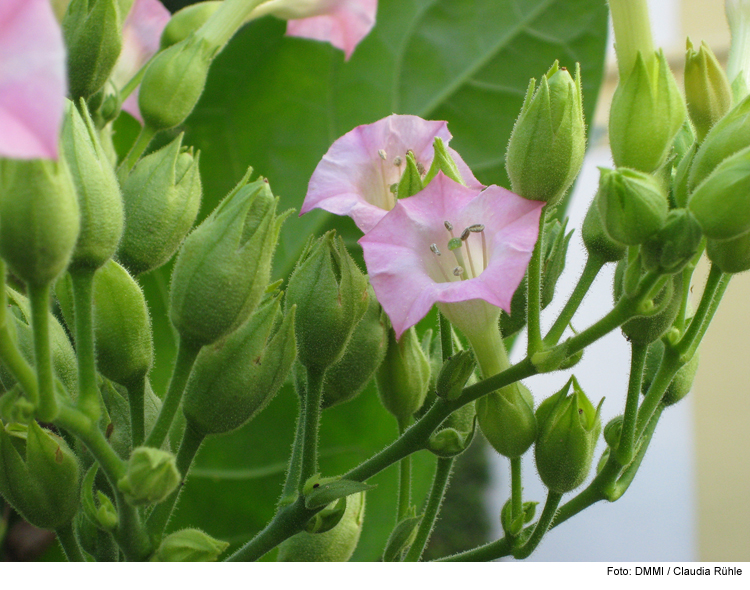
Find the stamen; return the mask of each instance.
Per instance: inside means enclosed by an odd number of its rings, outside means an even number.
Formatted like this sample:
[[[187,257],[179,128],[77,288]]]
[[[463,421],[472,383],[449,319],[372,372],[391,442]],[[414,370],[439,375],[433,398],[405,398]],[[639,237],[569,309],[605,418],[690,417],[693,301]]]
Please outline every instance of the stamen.
[[[483,260],[483,270],[486,270],[488,261],[488,256],[486,239],[485,234],[482,230],[481,235],[482,244]]]
[[[486,227],[482,224],[474,224],[470,226],[467,229],[472,232],[475,233],[483,232],[485,228]]]
[[[402,158],[400,156],[396,156],[393,161],[394,166],[398,167],[401,166],[402,162]]]
[[[418,162],[416,163],[418,172],[423,177],[426,171],[424,165],[420,162]]]
[[[430,245],[430,249],[435,255],[440,256],[441,256],[441,253],[438,248],[437,244],[434,243]]]
[[[452,232],[453,228],[453,225],[448,221],[444,221],[444,225],[447,230]]]
[[[453,271],[454,276],[460,277],[464,272],[464,269],[460,266],[458,266],[454,268]]]
[[[466,241],[468,238],[471,232],[469,228],[465,228],[462,233],[461,232],[460,238],[462,241]]]
[[[379,157],[383,160],[385,161],[387,159],[387,155],[384,149],[379,149],[378,152]]]

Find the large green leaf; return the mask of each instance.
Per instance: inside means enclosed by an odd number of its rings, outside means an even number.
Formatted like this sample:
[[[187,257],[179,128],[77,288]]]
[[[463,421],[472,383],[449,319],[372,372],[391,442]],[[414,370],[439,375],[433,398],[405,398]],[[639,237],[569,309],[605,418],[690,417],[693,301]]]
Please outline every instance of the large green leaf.
[[[569,68],[581,62],[586,113],[591,117],[601,79],[606,35],[606,3],[598,0],[380,0],[377,26],[345,64],[341,53],[325,44],[283,36],[285,23],[269,18],[250,24],[237,35],[214,63],[204,96],[187,125],[187,142],[200,149],[205,195],[201,216],[205,216],[250,166],[269,179],[284,208],[301,206],[311,173],[334,139],[358,125],[373,122],[393,112],[447,120],[457,149],[483,182],[505,184],[504,151],[530,77],[540,77],[556,59]],[[180,508],[171,527],[198,526],[214,536],[231,541],[235,547],[263,527],[271,517],[280,492],[294,429],[297,402],[291,388],[287,388],[255,421],[233,435],[209,441],[199,455],[195,471],[183,492]],[[396,434],[395,421],[381,408],[372,388],[355,401],[324,412],[321,441],[321,467],[325,476],[343,472],[386,445]],[[371,481],[379,486],[368,493],[366,518],[365,530],[354,559],[378,559],[394,523],[396,468],[390,468]],[[276,275],[287,277],[307,236],[335,226],[354,244],[358,236],[351,222],[317,211],[286,222],[276,257]],[[162,269],[143,281],[154,313],[158,358],[152,378],[156,388],[163,392],[173,354],[169,324],[157,317],[165,308],[169,269]],[[415,496],[419,504],[428,486],[433,459],[424,451],[415,457]]]

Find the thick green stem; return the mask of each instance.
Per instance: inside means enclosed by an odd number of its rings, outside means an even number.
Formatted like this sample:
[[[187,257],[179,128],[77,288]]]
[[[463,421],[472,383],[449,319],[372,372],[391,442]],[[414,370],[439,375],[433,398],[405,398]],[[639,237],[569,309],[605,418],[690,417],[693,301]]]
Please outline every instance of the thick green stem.
[[[411,562],[419,561],[432,533],[444,498],[455,460],[454,458],[437,458],[436,470],[426,506],[414,541],[408,551],[404,561]]]
[[[527,350],[529,356],[542,349],[541,322],[541,277],[542,259],[544,247],[544,234],[546,211],[546,206],[542,209],[540,217],[538,237],[528,269],[527,316],[528,345]]]
[[[56,419],[55,424],[81,440],[89,450],[104,472],[111,486],[117,503],[118,517],[118,527],[114,535],[117,542],[128,560],[135,561],[145,560],[150,554],[152,549],[139,515],[138,511],[126,502],[123,495],[119,490],[117,483],[126,473],[126,465],[113,450],[95,424],[87,415],[72,407],[63,404]]]
[[[39,396],[39,405],[36,411],[36,416],[39,421],[48,423],[54,421],[59,411],[55,391],[50,342],[49,323],[49,307],[50,285],[36,286],[28,285],[28,292],[31,306],[33,334],[34,338],[35,364]]]
[[[523,559],[527,557],[534,551],[549,528],[555,514],[560,501],[562,497],[561,493],[550,490],[542,513],[537,523],[531,536],[525,544],[518,548],[515,548],[512,553],[516,559]]]
[[[77,539],[75,535],[72,522],[62,526],[55,530],[56,535],[66,557],[69,562],[84,562],[85,560]]]
[[[598,275],[605,263],[601,257],[590,254],[587,259],[582,273],[574,290],[560,314],[544,339],[544,344],[548,346],[553,346],[558,343],[568,325],[579,308],[595,279]]]
[[[638,404],[640,397],[643,373],[648,349],[648,345],[632,343],[631,348],[631,363],[628,388],[620,438],[616,453],[616,458],[621,465],[627,465],[632,461],[634,452],[636,419],[638,412]]]
[[[304,403],[300,400],[300,406],[290,460],[282,493],[282,501],[286,501],[296,495],[300,486],[301,459],[302,457],[302,447],[304,435],[305,420],[304,411]]]
[[[512,547],[512,542],[510,538],[506,537],[502,537],[501,539],[467,551],[438,559],[435,561],[448,562],[487,562],[511,555]]]
[[[184,339],[180,339],[177,356],[167,392],[155,424],[146,441],[146,446],[160,449],[168,434],[179,405],[191,371],[201,347]]]
[[[301,493],[305,482],[318,471],[318,438],[321,412],[322,390],[325,369],[313,368],[307,368],[307,379],[306,394],[304,400],[304,425],[300,477],[297,490]]]
[[[95,351],[93,308],[93,287],[95,270],[87,269],[70,272],[73,289],[75,320],[75,333],[76,353],[78,364],[78,378],[79,394],[77,402],[77,407],[94,421],[98,420],[101,414],[99,391],[97,385]]]
[[[145,437],[145,408],[144,404],[145,396],[146,376],[135,378],[132,383],[127,385],[128,398],[131,426],[131,435],[132,447],[135,448],[143,445]]]
[[[20,384],[21,388],[32,405],[38,406],[39,400],[36,378],[33,368],[22,355],[18,349],[8,329],[7,325],[3,325],[0,329],[0,358],[5,366],[16,380]]]
[[[238,29],[243,25],[256,7],[268,0],[225,0],[219,8],[196,33],[198,37],[206,40],[209,44],[219,48],[223,47],[233,36]]]
[[[522,480],[522,462],[521,457],[510,458],[511,474],[511,520],[514,521],[518,516],[522,514],[523,510],[522,489],[523,491]]]
[[[623,470],[614,487],[606,498],[610,501],[616,501],[627,491],[635,476],[645,455],[661,415],[665,408],[665,405],[659,405],[653,414],[651,419],[639,440],[637,453],[631,463]]]
[[[161,539],[176,505],[194,459],[205,438],[204,434],[197,431],[188,420],[176,458],[176,466],[182,478],[180,485],[168,498],[154,508],[147,520],[146,525],[152,539]]]
[[[411,505],[411,485],[412,481],[411,456],[407,454],[399,463],[398,495],[397,506],[397,523],[408,516]],[[399,435],[402,435],[408,427],[408,420],[403,422],[399,421]]]
[[[647,0],[609,0],[609,4],[615,33],[615,46],[620,77],[623,80],[627,78],[635,65],[637,55],[639,50],[646,59],[654,53],[654,48],[648,12]]]
[[[639,440],[652,416],[656,410],[672,380],[683,364],[678,353],[668,347],[665,347],[664,355],[658,369],[639,409],[635,427],[635,439]]]

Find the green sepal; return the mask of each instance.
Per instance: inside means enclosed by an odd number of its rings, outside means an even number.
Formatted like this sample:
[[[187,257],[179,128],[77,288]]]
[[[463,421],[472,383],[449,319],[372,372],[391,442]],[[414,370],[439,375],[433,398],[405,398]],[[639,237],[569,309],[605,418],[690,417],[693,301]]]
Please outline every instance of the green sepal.
[[[672,274],[680,271],[691,262],[691,260],[699,250],[703,237],[700,226],[694,216],[686,209],[673,209],[667,215],[664,226],[644,242],[641,249],[642,260],[645,268],[664,274]]]
[[[471,351],[459,351],[444,362],[438,374],[435,386],[437,396],[447,400],[454,400],[459,397],[467,382],[474,372],[476,365],[476,361]]]
[[[622,415],[619,415],[610,420],[605,426],[603,430],[603,436],[609,448],[616,449],[619,443],[621,434],[623,421],[624,419]]]
[[[521,383],[515,383],[500,390],[493,392],[478,399],[476,403],[476,408],[479,426],[491,446],[500,454],[509,458],[516,458],[521,456],[530,448],[537,436],[537,420],[535,416],[533,398],[529,390]]]
[[[117,528],[118,520],[118,516],[117,511],[112,502],[101,490],[97,490],[98,507],[94,498],[93,491],[94,484],[98,469],[98,464],[94,464],[88,470],[82,484],[82,505],[84,513],[90,522],[98,528],[105,531],[112,531]]]
[[[182,480],[180,473],[177,469],[175,457],[172,453],[158,449],[146,447],[137,447],[132,453],[128,461],[126,474],[117,483],[118,489],[124,494],[127,502],[132,505],[136,506],[160,502],[167,498],[178,486]]]
[[[521,514],[517,515],[515,519],[511,519],[512,503],[510,498],[502,507],[500,518],[502,527],[505,534],[512,537],[516,537],[522,530],[524,525],[530,523],[533,519],[535,515],[538,502],[528,501],[530,502],[524,502]]]
[[[403,554],[413,543],[416,537],[419,525],[424,515],[414,516],[415,508],[411,507],[411,515],[399,521],[390,534],[383,553],[382,561],[387,562],[396,562],[401,560]]]
[[[589,256],[596,256],[607,262],[614,262],[618,261],[624,257],[627,251],[627,247],[623,244],[611,239],[605,230],[601,218],[599,201],[597,194],[592,201],[586,214],[582,227],[582,239]]]
[[[735,238],[728,240],[707,240],[706,253],[709,259],[724,273],[736,273],[743,272],[750,269],[750,231]]]
[[[307,533],[314,534],[324,533],[329,531],[338,525],[345,513],[347,501],[346,496],[336,501],[329,504],[309,520],[305,525],[304,529]]]
[[[452,413],[436,430],[427,441],[426,448],[435,455],[442,458],[450,458],[458,456],[466,450],[472,442],[476,432],[477,424],[475,402],[470,402]]]
[[[122,22],[118,0],[71,0],[62,22],[62,27],[68,58],[69,94],[75,99],[89,97],[102,88],[108,79],[119,57],[122,46]]]
[[[341,479],[321,479],[317,476],[313,476],[305,485],[304,489],[305,503],[305,507],[311,510],[323,507],[342,498],[374,488],[375,486],[356,481]]]
[[[409,150],[406,155],[406,168],[396,188],[396,194],[399,199],[406,198],[416,195],[423,189],[425,185],[422,180],[413,152]]]
[[[160,47],[163,50],[188,38],[191,34],[199,29],[221,5],[221,2],[216,0],[210,0],[186,6],[173,14],[171,18],[162,32],[160,40]]]
[[[700,143],[714,124],[720,120],[732,106],[732,91],[725,73],[714,54],[705,42],[701,43],[699,50],[695,51],[692,44],[688,38],[686,53],[684,73],[685,95],[690,118],[696,130],[697,140]]]
[[[175,532],[165,537],[150,560],[156,562],[215,562],[222,553],[229,547],[229,543],[215,539],[201,530],[189,528]]]
[[[435,137],[433,145],[434,151],[434,156],[431,166],[422,182],[423,186],[427,186],[436,175],[440,172],[452,180],[461,184],[466,185],[454,160],[443,141],[440,137]],[[403,198],[399,192],[399,198]],[[415,161],[415,171],[417,169]]]

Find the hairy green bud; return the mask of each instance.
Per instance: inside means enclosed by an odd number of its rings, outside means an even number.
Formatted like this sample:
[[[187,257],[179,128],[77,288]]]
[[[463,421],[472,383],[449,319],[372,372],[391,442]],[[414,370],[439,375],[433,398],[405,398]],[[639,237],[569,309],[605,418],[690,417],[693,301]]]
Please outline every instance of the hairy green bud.
[[[602,223],[600,209],[598,194],[592,201],[586,214],[582,227],[582,239],[589,256],[594,256],[598,257],[605,262],[614,262],[618,261],[624,257],[627,250],[626,246],[610,238],[607,234]]]
[[[169,535],[164,538],[151,560],[157,562],[215,562],[218,558],[228,547],[229,543],[215,539],[201,530],[188,528],[178,531]]]
[[[537,421],[535,417],[533,397],[528,389],[522,383],[516,383],[477,399],[476,405],[477,417],[481,431],[492,447],[500,454],[509,458],[516,458],[522,456],[534,442],[537,436]]]
[[[117,483],[118,489],[124,494],[128,503],[135,506],[160,502],[167,498],[178,486],[182,480],[176,466],[175,457],[172,453],[158,449],[147,447],[137,447],[132,453],[128,462],[126,474]]]
[[[633,70],[619,84],[613,97],[610,111],[609,128],[610,145],[615,165],[650,173],[658,169],[665,161],[672,147],[672,142],[686,118],[686,106],[662,50],[654,54],[645,56],[639,52]]]
[[[554,203],[562,197],[576,178],[583,162],[586,140],[579,64],[576,65],[575,79],[556,62],[542,78],[539,87],[535,88],[535,79],[531,80],[520,115],[516,121],[510,138],[506,156],[506,166],[513,191],[524,198]]]
[[[162,32],[160,43],[161,49],[165,49],[186,39],[201,27],[221,5],[221,2],[217,0],[210,0],[186,6],[173,14],[171,18]]]
[[[194,156],[191,149],[187,150],[182,147],[183,134],[181,134],[168,145],[140,160],[123,184],[123,197],[125,205],[126,228],[118,253],[119,261],[135,275],[150,271],[166,263],[174,254],[192,227],[199,212],[202,194],[202,185],[199,170],[199,153]]]
[[[705,42],[701,43],[699,50],[695,51],[692,44],[688,38],[684,74],[685,92],[687,105],[689,114],[696,131],[698,144],[702,141],[712,126],[724,116],[730,108],[732,103],[732,93],[730,85],[725,73],[714,54]]]
[[[645,268],[662,273],[677,273],[688,264],[698,251],[702,238],[701,227],[688,209],[673,209],[668,214],[664,226],[644,242],[641,251]]]
[[[683,399],[691,390],[699,366],[699,354],[697,350],[690,360],[678,370],[663,395],[662,402],[665,406],[673,405]],[[657,372],[665,350],[665,344],[659,340],[651,344],[647,354],[642,383],[642,394],[646,395]]]
[[[743,272],[750,269],[750,231],[735,238],[728,240],[707,240],[706,252],[709,259],[718,266],[721,271],[725,273],[736,273]]]

